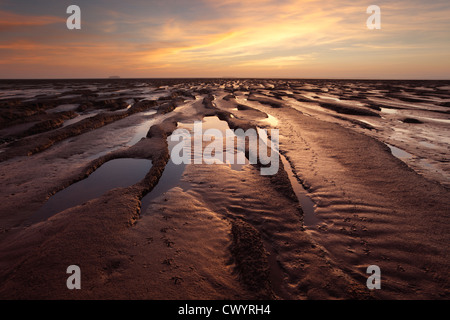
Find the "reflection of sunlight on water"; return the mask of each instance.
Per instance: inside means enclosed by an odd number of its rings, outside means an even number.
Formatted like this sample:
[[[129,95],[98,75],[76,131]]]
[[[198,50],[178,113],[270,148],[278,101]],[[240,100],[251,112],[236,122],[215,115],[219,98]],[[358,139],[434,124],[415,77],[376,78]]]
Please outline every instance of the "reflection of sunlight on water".
[[[420,141],[419,144],[424,146],[428,148],[433,148],[433,149],[437,147],[437,146],[431,143],[424,141]]]
[[[146,137],[148,132],[150,128],[158,119],[156,118],[152,118],[152,119],[145,121],[139,125],[138,125],[136,131],[135,129],[135,134],[131,140],[127,143],[127,146],[132,146],[141,140],[141,139]],[[144,112],[143,115],[148,116],[156,114],[158,112],[155,110]]]
[[[99,113],[97,112],[93,112],[88,114],[80,115],[72,119],[70,119],[64,122],[62,127],[66,127],[70,125],[74,124],[82,120],[92,117],[96,116]]]
[[[205,116],[202,121],[202,133],[203,137],[206,137],[212,141],[216,138],[214,135],[204,135],[205,131],[212,129],[219,130],[222,135],[223,140],[223,144],[225,147],[222,159],[216,158],[217,162],[219,163],[228,165],[231,169],[237,171],[241,171],[245,165],[249,163],[245,155],[242,151],[236,149],[236,142],[239,138],[235,135],[233,130],[231,130],[226,121],[221,120],[216,116]],[[194,133],[194,137],[200,137],[200,132],[194,132],[194,122],[188,123],[178,122],[178,128],[188,129],[192,133]],[[194,147],[191,153],[193,157],[202,157],[203,155],[205,145],[201,150],[196,150]],[[231,140],[232,138],[234,142],[233,146],[228,146],[226,143],[227,131],[232,133]],[[226,153],[233,155],[233,163],[226,158]],[[244,163],[239,165],[237,159],[244,159]],[[210,141],[206,141],[207,146]]]
[[[379,125],[377,124],[376,124],[371,121],[360,119],[359,120],[359,121],[367,124],[371,126],[376,127]]]
[[[124,112],[128,110],[132,107],[132,104],[127,104],[129,105],[125,108],[113,111],[111,112],[115,113],[119,113]]]
[[[289,103],[289,106],[301,112],[305,112],[303,108],[311,109],[316,111],[320,111],[324,112],[329,113],[330,110],[324,108],[319,105],[319,103],[315,102],[307,102],[299,101],[293,98],[287,97],[283,97],[283,100]]]
[[[225,136],[226,130],[230,129],[227,122],[219,119],[217,116],[207,116],[203,118],[202,123],[202,128],[203,132],[209,129],[215,129],[220,130],[224,137]],[[190,130],[192,132],[194,132],[194,122],[178,122],[178,128],[182,128]]]
[[[245,105],[247,105],[259,111],[260,111],[258,107],[257,109],[254,105],[256,103],[253,101],[248,101],[247,98],[243,98],[242,96],[236,96],[236,102]],[[260,120],[267,123],[271,126],[275,127],[278,125],[279,121],[276,117],[272,116],[272,115],[265,112],[265,113],[268,117],[264,119]],[[237,111],[240,109],[236,108],[233,108],[232,111]]]
[[[144,121],[127,131],[126,137],[128,142],[124,142],[119,145],[114,146],[109,148],[107,148],[88,157],[87,160],[93,160],[124,147],[130,147],[138,143],[141,139],[146,137],[149,130],[151,126],[161,120],[161,118],[152,117],[151,119]],[[145,116],[149,116],[153,115],[157,113],[154,109],[143,113],[141,113]]]
[[[266,113],[268,117],[268,118],[262,120],[260,121],[266,122],[273,127],[276,127],[277,126],[279,122],[277,118],[267,113]]]
[[[450,119],[433,118],[426,117],[418,117],[419,119],[423,119],[432,121],[446,123],[450,124]]]
[[[152,201],[161,195],[173,188],[178,186],[182,187],[185,192],[190,188],[189,183],[183,183],[180,181],[185,170],[186,164],[182,163],[180,164],[176,164],[170,159],[169,159],[159,180],[156,186],[146,195],[142,198],[141,203],[141,213],[144,214],[146,210]],[[168,143],[169,153],[171,153],[172,149],[178,142],[171,141],[170,136],[167,138]]]
[[[421,169],[434,174],[438,173],[437,174],[447,179],[450,177],[449,173],[446,172],[437,166],[439,165],[434,161],[430,159],[419,158],[399,148],[386,143],[386,145],[390,148],[392,155],[406,163],[409,167],[410,165],[414,166],[414,164],[418,165]],[[428,148],[436,148],[436,146],[432,144],[425,141],[421,141],[420,144]],[[411,159],[416,162],[409,163]]]
[[[308,195],[308,191],[300,184],[297,178],[293,172],[290,164],[285,157],[285,156],[280,154],[281,161],[291,183],[292,188],[298,200],[303,212],[303,219],[305,227],[313,228],[321,222],[316,213],[315,212],[315,204]]]
[[[153,200],[175,187],[181,187],[185,192],[190,188],[189,183],[181,181],[186,165],[185,163],[176,164],[172,161],[172,155],[165,167],[162,175],[158,183],[153,190],[146,195],[142,200],[141,210],[143,214]],[[230,129],[227,122],[221,120],[216,116],[203,117],[202,126],[202,133],[196,132],[197,136],[193,137],[201,138],[206,130],[213,129],[220,130],[224,139],[226,136],[226,131]],[[205,145],[202,143],[202,149],[197,151],[192,140],[191,139],[191,144],[183,147],[183,152],[190,152],[191,156],[191,164],[194,157],[202,157]],[[178,122],[178,129],[188,129],[193,135],[194,131],[194,122]],[[171,135],[168,139],[169,154],[171,153],[173,148],[182,141],[171,141]],[[227,163],[233,170],[240,171],[245,164],[231,164]],[[247,164],[249,161],[244,156]],[[208,145],[210,141],[204,142]],[[225,149],[224,156],[228,149]]]
[[[78,108],[79,104],[63,104],[53,108],[46,111],[49,113],[55,113],[67,111],[72,111]]]
[[[381,108],[381,112],[389,114],[395,114],[399,111],[397,109],[383,108]]]
[[[27,88],[8,90],[0,90],[0,97],[5,99],[8,98],[33,98],[37,96],[38,95],[54,95],[68,91],[70,90],[68,89],[57,89],[46,86],[47,87],[35,88]]]

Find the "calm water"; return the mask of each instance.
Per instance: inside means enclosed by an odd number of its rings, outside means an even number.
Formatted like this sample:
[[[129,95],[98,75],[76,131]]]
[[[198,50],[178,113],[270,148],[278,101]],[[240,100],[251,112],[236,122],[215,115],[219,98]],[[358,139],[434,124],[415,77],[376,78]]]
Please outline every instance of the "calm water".
[[[300,184],[292,170],[291,165],[283,155],[280,155],[284,168],[287,174],[294,192],[299,202],[303,212],[304,227],[313,227],[317,225],[321,221],[315,212],[315,203],[311,199],[308,194],[307,190]]]
[[[142,206],[141,204],[142,213],[144,213],[152,201],[172,188],[179,186],[185,191],[189,189],[189,184],[180,181],[185,169],[186,164],[182,163],[177,165],[170,159],[167,164],[159,181],[155,188],[142,199]],[[216,129],[220,131],[225,138],[226,129],[230,129],[227,122],[221,120],[215,116],[210,117],[204,117],[202,123],[203,132],[209,129]],[[182,123],[178,123],[178,128],[189,129],[192,133],[194,128],[194,123]],[[232,170],[240,171],[245,164],[228,164]],[[169,136],[168,141],[169,152],[171,152],[173,147],[179,143],[178,141],[172,142]],[[192,156],[194,156],[194,152],[192,152]],[[248,163],[247,158],[245,163]]]
[[[411,154],[401,149],[396,147],[389,144],[385,144],[390,148],[392,155],[393,155],[398,158],[402,160],[407,159],[409,159],[413,157]]]
[[[143,215],[150,204],[151,201],[173,188],[180,185],[184,189],[188,189],[188,183],[181,185],[180,180],[185,170],[186,164],[182,163],[177,165],[170,159],[166,165],[162,175],[158,183],[153,190],[148,193],[141,201],[141,211]],[[169,136],[168,140],[169,152],[171,152],[172,148],[179,142],[172,142]]]
[[[32,217],[29,222],[32,223],[43,221],[57,213],[69,208],[79,205],[88,201],[99,197],[111,189],[130,186],[142,180],[151,168],[152,164],[150,160],[125,158],[112,160],[104,164],[95,171],[87,178],[76,183],[62,190],[51,197]]]

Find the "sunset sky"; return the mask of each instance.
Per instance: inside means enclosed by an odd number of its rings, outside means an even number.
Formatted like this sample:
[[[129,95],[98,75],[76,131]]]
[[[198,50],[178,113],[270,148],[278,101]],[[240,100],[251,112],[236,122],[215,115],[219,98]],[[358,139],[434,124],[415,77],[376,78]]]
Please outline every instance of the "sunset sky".
[[[143,77],[266,77],[289,78],[368,78],[399,79],[450,79],[450,0],[416,1],[341,0],[331,1],[303,0],[173,0],[158,1],[138,0],[91,0],[51,1],[0,0],[0,78],[100,78],[116,75],[126,78]],[[68,30],[66,26],[67,6],[75,4],[81,8],[81,30]],[[366,27],[367,7],[374,4],[381,8],[381,30],[370,30]]]

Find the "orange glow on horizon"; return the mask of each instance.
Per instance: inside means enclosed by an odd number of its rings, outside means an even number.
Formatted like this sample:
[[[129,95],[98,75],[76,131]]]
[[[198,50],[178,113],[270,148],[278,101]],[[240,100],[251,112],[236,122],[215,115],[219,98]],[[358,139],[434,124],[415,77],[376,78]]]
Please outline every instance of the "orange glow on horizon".
[[[365,1],[356,1],[351,5],[343,1],[324,3],[318,0],[300,1],[245,1],[227,0],[219,3],[211,0],[202,0],[206,13],[187,18],[182,15],[174,16],[145,16],[133,16],[117,11],[108,10],[96,21],[84,21],[81,31],[70,31],[64,28],[66,16],[36,15],[24,15],[0,9],[0,31],[5,35],[0,42],[0,63],[3,69],[2,78],[29,77],[24,70],[28,67],[32,74],[38,74],[42,77],[106,77],[111,74],[119,74],[123,77],[220,77],[225,76],[248,77],[267,77],[398,78],[425,77],[444,78],[450,76],[450,63],[446,52],[450,52],[449,26],[450,5],[439,8],[434,4],[427,4],[425,10],[417,4],[405,8],[405,2],[382,4],[382,30],[368,30],[365,24],[367,18]],[[420,8],[421,13],[412,23],[410,15]]]

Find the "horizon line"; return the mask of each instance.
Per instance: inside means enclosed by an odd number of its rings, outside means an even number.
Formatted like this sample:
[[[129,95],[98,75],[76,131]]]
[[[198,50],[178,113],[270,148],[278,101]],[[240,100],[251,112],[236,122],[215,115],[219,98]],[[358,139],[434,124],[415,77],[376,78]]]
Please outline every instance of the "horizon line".
[[[116,78],[108,77],[88,77],[86,78],[0,78],[0,81],[12,81],[55,80],[142,80],[158,80],[162,79],[166,80],[173,79],[218,79],[242,79],[249,80],[247,79],[264,80],[344,80],[367,81],[450,81],[450,78],[338,78],[334,77],[326,78],[320,78],[280,77],[120,77]]]

